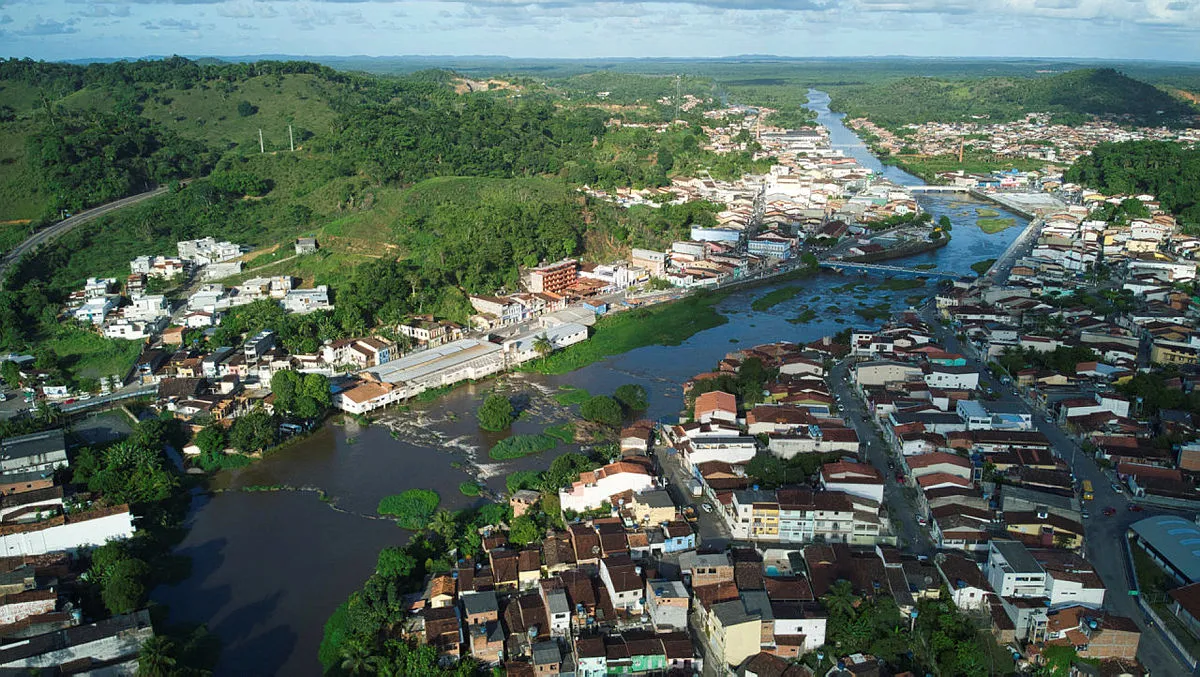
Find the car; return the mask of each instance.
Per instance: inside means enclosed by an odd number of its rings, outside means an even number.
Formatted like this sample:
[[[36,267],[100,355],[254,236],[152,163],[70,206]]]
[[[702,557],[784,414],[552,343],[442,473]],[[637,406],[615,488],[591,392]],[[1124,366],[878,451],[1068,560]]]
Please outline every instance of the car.
[[[82,401],[89,400],[93,397],[91,393],[83,393],[78,396],[78,400]]]
[[[917,520],[918,525],[922,526],[922,527],[927,525],[927,519],[923,516],[918,516],[916,522]]]
[[[1116,508],[1109,506],[1102,511],[1105,516],[1112,517],[1116,512]]]
[[[1114,492],[1118,494],[1123,494],[1124,491],[1121,485],[1117,483],[1111,483],[1111,487]]]
[[[1053,423],[1054,421],[1053,417],[1051,416],[1046,416],[1043,420],[1047,423]]]
[[[1090,513],[1086,510],[1082,510],[1084,511],[1081,511],[1081,516],[1083,519],[1087,519],[1090,517]]]
[[[63,402],[64,405],[68,405],[72,404],[76,402],[76,398],[69,398]]]
[[[1131,512],[1139,512],[1143,511],[1143,507],[1139,505],[1135,504],[1130,504],[1127,509]]]
[[[707,513],[712,513],[713,509],[711,505],[707,503],[705,503],[701,505],[702,510]]]

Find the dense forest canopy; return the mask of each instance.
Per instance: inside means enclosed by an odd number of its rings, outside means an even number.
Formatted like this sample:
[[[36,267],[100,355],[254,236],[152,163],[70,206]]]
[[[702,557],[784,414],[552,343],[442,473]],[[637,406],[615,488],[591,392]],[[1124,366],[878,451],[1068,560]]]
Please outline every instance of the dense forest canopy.
[[[1050,112],[1063,122],[1078,123],[1088,115],[1112,117],[1142,124],[1182,124],[1200,112],[1194,107],[1150,85],[1108,68],[1077,70],[1052,76],[1032,78],[986,78],[966,80],[941,80],[925,77],[915,77],[841,88],[833,91],[833,109],[846,112],[853,117],[864,116],[879,124],[891,127],[935,121],[960,121],[978,119],[994,122],[1011,121],[1031,112]]]
[[[1111,195],[1136,195],[1145,193],[1155,196],[1165,210],[1176,215],[1185,223],[1200,228],[1200,148],[1188,148],[1176,143],[1153,141],[1132,141],[1119,143],[1103,143],[1096,146],[1090,155],[1080,158],[1066,173],[1066,179]]]

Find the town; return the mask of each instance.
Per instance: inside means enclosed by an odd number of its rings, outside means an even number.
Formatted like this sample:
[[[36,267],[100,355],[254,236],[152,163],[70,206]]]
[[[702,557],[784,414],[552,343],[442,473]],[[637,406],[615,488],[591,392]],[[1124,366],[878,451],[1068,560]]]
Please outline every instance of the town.
[[[1196,554],[1200,425],[1190,411],[1200,360],[1194,289],[1199,238],[1187,235],[1154,195],[1106,195],[1051,172],[958,173],[940,178],[1033,220],[1002,256],[970,275],[948,271],[934,296],[882,323],[805,343],[777,342],[738,349],[682,384],[685,410],[677,420],[627,418],[614,429],[614,457],[509,489],[483,524],[422,524],[441,548],[457,530],[476,540],[474,552],[442,547],[445,566],[406,564],[401,579],[423,571],[415,591],[388,588],[388,611],[401,618],[388,632],[430,652],[448,669],[466,658],[511,675],[695,674],[880,676],[909,674],[935,656],[943,674],[989,674],[998,661],[1026,674],[1045,667],[1073,675],[1149,675],[1195,669],[1200,659],[1200,566]],[[691,225],[689,239],[600,264],[570,257],[521,267],[521,288],[468,296],[473,313],[463,323],[430,313],[321,340],[341,290],[281,275],[259,276],[248,247],[210,237],[178,241],[175,253],[146,252],[131,261],[128,277],[90,277],[56,316],[108,339],[136,342],[140,352],[130,371],[83,383],[41,366],[35,355],[5,355],[6,418],[39,429],[0,442],[0,541],[5,588],[0,620],[1,666],[31,668],[73,661],[129,668],[154,638],[149,610],[118,595],[121,567],[96,556],[149,529],[130,506],[147,499],[115,478],[132,475],[163,492],[178,488],[143,451],[170,447],[170,463],[188,476],[253,462],[285,439],[312,431],[334,411],[359,422],[453,387],[525,367],[594,338],[602,318],[706,292],[815,276],[822,266],[854,275],[855,266],[942,248],[955,235],[921,208],[913,189],[889,182],[832,146],[825,127],[770,127],[771,108],[732,107],[706,113],[708,149],[776,159],[767,172],[724,182],[708,176],[676,177],[664,188],[578,191],[621,206],[716,202],[715,225]],[[138,442],[102,458],[82,452],[67,419],[111,408],[131,417]],[[1079,127],[1047,162],[1070,161],[1116,131]],[[100,577],[108,617],[95,621],[67,600]],[[942,152],[947,129],[917,129],[923,152]],[[299,237],[282,253],[305,258],[321,251],[317,237]],[[1008,124],[987,130],[998,142],[1028,130]],[[179,440],[160,429],[169,420],[185,433]],[[310,331],[286,347],[285,331]],[[909,642],[934,637],[943,651]]]

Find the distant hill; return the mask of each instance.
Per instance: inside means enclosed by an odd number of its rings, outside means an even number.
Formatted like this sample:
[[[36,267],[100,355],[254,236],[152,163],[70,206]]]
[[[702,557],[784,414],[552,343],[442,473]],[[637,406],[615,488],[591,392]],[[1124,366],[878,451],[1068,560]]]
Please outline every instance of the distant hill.
[[[1111,117],[1139,124],[1180,124],[1200,113],[1199,109],[1149,84],[1129,77],[1112,68],[1077,70],[1041,78],[986,78],[970,80],[940,80],[928,78],[911,78],[836,89],[832,92],[834,109],[845,112],[852,117],[865,116],[880,124],[893,127],[911,123],[981,119],[1004,121],[1017,119],[1030,112],[1050,112],[1065,122],[1079,122],[1087,116]]]

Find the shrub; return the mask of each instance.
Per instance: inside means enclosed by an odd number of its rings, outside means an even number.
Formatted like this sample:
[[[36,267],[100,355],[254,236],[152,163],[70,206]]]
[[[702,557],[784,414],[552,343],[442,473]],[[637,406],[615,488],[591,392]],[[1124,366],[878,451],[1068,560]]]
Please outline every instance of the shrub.
[[[510,400],[505,396],[497,394],[493,394],[488,396],[477,412],[480,427],[486,430],[496,432],[508,429],[515,419],[513,406]]]
[[[543,452],[552,449],[558,445],[558,439],[545,434],[537,435],[518,435],[504,439],[491,448],[488,456],[494,460],[509,460]]]
[[[626,384],[617,388],[614,394],[614,398],[629,412],[639,412],[648,409],[647,392],[643,386],[636,384]]]
[[[616,426],[621,423],[623,416],[621,405],[613,398],[605,396],[595,396],[583,404],[581,411],[583,418],[588,421],[600,423],[607,425]]]
[[[395,517],[398,524],[403,528],[414,530],[420,530],[426,526],[439,505],[440,499],[436,491],[425,489],[411,489],[399,494],[387,496],[380,500],[377,510],[378,513]]]
[[[464,495],[470,497],[477,497],[481,495],[482,489],[476,482],[460,482],[459,491]]]
[[[568,422],[562,424],[548,427],[544,430],[544,434],[555,438],[566,444],[574,443],[575,437],[574,423]]]

